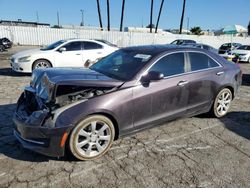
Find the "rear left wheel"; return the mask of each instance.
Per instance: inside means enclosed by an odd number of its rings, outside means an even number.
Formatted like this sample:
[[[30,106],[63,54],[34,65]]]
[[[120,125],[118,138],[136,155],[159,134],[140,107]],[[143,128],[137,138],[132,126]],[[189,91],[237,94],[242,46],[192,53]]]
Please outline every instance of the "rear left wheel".
[[[74,129],[71,134],[69,142],[69,148],[74,157],[75,157],[80,160],[92,160],[100,157],[106,153],[111,146],[113,142],[115,135],[114,125],[113,124],[111,120],[104,116],[100,115],[94,115],[85,119],[78,124]]]
[[[225,88],[221,90],[216,97],[214,102],[213,107],[211,110],[213,115],[216,117],[222,117],[226,115],[229,109],[232,99],[232,93],[229,89]]]

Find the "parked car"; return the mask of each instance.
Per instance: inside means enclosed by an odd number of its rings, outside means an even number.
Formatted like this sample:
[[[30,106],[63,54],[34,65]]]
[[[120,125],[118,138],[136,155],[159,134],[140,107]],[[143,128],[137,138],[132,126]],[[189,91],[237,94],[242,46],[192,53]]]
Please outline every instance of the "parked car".
[[[181,46],[192,47],[203,49],[208,50],[214,53],[218,53],[218,50],[209,45],[205,44],[198,43],[194,44],[184,44]]]
[[[197,42],[193,40],[182,39],[178,39],[170,43],[171,44],[179,45],[188,44],[194,44]]]
[[[37,68],[62,67],[87,67],[94,63],[99,59],[108,55],[113,52],[117,50],[118,48],[105,44],[105,43],[93,40],[73,39],[69,39],[67,40],[61,40],[54,43],[46,47],[40,49],[36,49],[19,52],[11,57],[11,66],[13,70],[17,72],[30,73]]]
[[[13,42],[12,42],[7,38],[5,37],[0,39],[0,44],[4,46],[5,49],[11,48],[13,44]]]
[[[3,44],[2,45],[0,41],[0,52],[2,52],[6,50]]]
[[[159,124],[180,117],[186,117],[209,112],[217,118],[227,115],[231,102],[235,97],[241,83],[241,71],[238,65],[228,61],[218,55],[202,49],[177,47],[172,45],[163,45],[161,46],[143,46],[123,48],[102,59],[88,69],[70,69],[62,68],[38,69],[34,70],[31,83],[25,90],[19,99],[13,119],[15,123],[15,129],[14,134],[24,147],[49,156],[64,156],[66,147],[77,158],[81,160],[90,160],[102,156],[110,147],[114,140]]]
[[[223,57],[223,54],[226,55],[228,51],[232,50],[242,45],[239,43],[224,43],[226,44],[222,44],[219,49],[219,55],[220,53]]]
[[[240,62],[245,62],[250,63],[250,45],[243,45],[233,50],[228,52],[227,54],[227,58],[230,59],[231,59],[235,62],[239,61]]]

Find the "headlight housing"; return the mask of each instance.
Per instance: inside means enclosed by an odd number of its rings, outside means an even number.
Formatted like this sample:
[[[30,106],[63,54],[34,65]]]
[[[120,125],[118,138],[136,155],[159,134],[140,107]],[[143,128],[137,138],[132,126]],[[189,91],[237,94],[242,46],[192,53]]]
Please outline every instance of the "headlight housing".
[[[30,61],[30,57],[32,56],[26,56],[24,57],[18,58],[17,62],[25,62]]]

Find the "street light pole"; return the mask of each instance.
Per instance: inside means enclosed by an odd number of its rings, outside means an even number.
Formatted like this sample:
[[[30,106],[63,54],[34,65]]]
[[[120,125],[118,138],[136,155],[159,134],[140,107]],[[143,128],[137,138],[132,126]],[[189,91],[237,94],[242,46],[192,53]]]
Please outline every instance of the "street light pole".
[[[84,10],[81,9],[80,12],[81,10],[82,17],[82,21],[80,25],[83,26],[84,26]]]

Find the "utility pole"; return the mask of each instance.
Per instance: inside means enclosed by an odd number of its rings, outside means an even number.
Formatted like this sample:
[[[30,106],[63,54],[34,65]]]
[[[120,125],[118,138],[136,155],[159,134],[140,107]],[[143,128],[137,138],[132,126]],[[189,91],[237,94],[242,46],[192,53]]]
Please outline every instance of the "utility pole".
[[[99,24],[102,31],[103,29],[102,22],[101,13],[99,0],[96,0],[97,4],[98,15],[99,19]]]
[[[188,16],[187,21],[187,33],[189,30],[189,24],[190,18]]]
[[[182,34],[183,21],[185,12],[186,0],[183,0],[183,6],[181,20],[180,25],[179,34]]]
[[[122,8],[121,19],[120,26],[120,30],[121,32],[123,28],[123,24],[124,10],[125,4],[125,0],[123,0],[122,3]]]
[[[110,11],[109,0],[107,0],[107,19],[108,23],[107,28],[109,32],[110,30]]]
[[[156,34],[157,32],[158,27],[161,14],[163,5],[164,4],[164,0],[162,0],[160,7],[160,8],[157,20],[155,31]]]
[[[59,16],[59,12],[57,10],[57,23],[59,29],[60,27],[60,21]]]
[[[152,33],[152,23],[153,9],[153,0],[151,0],[151,6],[150,19],[150,33]]]
[[[84,26],[84,10],[81,9],[80,12],[81,10],[82,17],[82,21],[80,25],[80,26]]]

